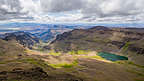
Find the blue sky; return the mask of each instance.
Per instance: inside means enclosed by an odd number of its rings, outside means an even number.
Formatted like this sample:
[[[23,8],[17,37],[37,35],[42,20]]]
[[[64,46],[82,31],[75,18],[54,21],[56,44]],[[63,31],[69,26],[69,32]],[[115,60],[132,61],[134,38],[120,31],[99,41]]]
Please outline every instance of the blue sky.
[[[0,23],[15,22],[27,22],[46,23],[143,23],[144,19],[144,0],[0,0]]]

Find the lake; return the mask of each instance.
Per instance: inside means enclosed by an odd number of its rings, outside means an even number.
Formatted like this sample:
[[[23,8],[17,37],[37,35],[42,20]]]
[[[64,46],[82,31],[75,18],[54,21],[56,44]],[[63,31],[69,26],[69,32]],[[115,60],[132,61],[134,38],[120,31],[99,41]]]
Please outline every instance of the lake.
[[[106,59],[112,61],[124,60],[128,60],[128,57],[118,55],[110,53],[104,52],[99,52],[98,55],[101,56],[101,57]]]

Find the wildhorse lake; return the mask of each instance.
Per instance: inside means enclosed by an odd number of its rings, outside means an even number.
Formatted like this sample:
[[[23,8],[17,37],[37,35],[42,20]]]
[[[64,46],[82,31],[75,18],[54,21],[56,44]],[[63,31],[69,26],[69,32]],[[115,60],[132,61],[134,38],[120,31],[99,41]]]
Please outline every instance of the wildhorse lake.
[[[128,57],[118,55],[110,53],[104,52],[99,52],[98,55],[101,56],[101,57],[106,59],[112,61],[124,60],[128,60]]]

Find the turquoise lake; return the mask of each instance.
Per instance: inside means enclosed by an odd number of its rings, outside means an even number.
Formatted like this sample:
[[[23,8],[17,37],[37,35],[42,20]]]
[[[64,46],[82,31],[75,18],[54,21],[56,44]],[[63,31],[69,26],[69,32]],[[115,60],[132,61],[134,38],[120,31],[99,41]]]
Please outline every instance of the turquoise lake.
[[[110,53],[105,52],[101,52],[97,54],[100,56],[101,56],[101,57],[106,59],[112,61],[124,60],[128,60],[128,57],[118,55]]]

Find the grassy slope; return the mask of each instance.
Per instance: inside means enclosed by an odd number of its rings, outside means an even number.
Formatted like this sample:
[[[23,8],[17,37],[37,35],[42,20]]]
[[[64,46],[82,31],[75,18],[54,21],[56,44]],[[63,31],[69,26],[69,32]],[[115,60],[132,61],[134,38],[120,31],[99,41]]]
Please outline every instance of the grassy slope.
[[[129,61],[130,60],[138,64],[143,65],[144,65],[144,53],[143,55],[144,51],[144,40],[142,39],[140,40],[131,42],[127,42],[123,47],[121,50],[123,54],[129,57]]]
[[[1,40],[0,41],[0,73],[0,81],[50,81],[58,81],[60,80],[65,81],[69,81],[77,79],[80,81],[82,81],[78,79],[80,78],[74,77],[76,76],[66,74],[66,73],[60,70],[55,69],[52,67],[51,67],[37,56],[33,55],[27,55],[27,51],[20,45],[13,41],[9,42]],[[49,76],[47,75],[50,74]]]
[[[0,41],[0,54],[1,52],[0,61],[0,79],[4,79],[4,81],[46,81],[50,80],[54,81],[58,81],[62,78],[62,81],[88,81],[143,81],[144,79],[144,67],[133,63],[124,61],[120,62],[114,62],[108,61],[98,56],[97,56],[95,52],[88,52],[80,51],[75,54],[73,52],[70,54],[59,54],[52,52],[50,54],[46,53],[46,54],[30,51],[28,51],[19,45],[14,42],[8,42],[1,40]],[[21,70],[20,71],[20,72],[15,71],[15,69]],[[39,67],[42,69],[37,69],[37,67]]]
[[[90,52],[86,54],[67,54],[60,55],[56,56],[52,54],[52,55],[49,53],[38,53],[32,51],[28,53],[30,54],[29,55],[35,56],[37,54],[37,58],[38,57],[45,61],[46,64],[51,66],[52,67],[56,69],[51,71],[53,72],[46,71],[50,74],[55,76],[58,75],[64,75],[66,74],[75,76],[80,78],[84,80],[85,81],[143,81],[144,79],[144,67],[140,65],[134,64],[133,62],[125,61],[120,61],[114,62],[108,61],[96,55],[96,52]]]
[[[101,26],[99,30],[97,27],[94,28],[89,29],[85,30],[81,29],[74,30],[70,32],[65,33],[57,36],[57,39],[52,42],[49,46],[50,47],[55,50],[57,51],[61,51],[65,52],[81,50],[88,50],[100,52],[107,52],[124,55],[129,57],[130,60],[134,62],[139,64],[144,65],[144,46],[143,39],[144,35],[143,32],[136,31],[136,29],[133,30],[131,29],[128,30],[126,29],[113,28],[112,30],[110,29],[105,28],[101,29]]]

